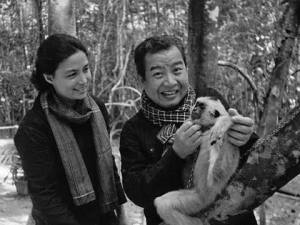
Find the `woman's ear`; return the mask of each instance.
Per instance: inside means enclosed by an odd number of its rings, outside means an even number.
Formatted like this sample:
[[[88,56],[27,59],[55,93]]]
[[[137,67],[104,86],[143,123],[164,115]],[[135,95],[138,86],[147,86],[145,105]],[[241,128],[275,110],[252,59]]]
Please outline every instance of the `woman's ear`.
[[[53,75],[49,74],[43,74],[45,81],[51,84],[53,83]]]

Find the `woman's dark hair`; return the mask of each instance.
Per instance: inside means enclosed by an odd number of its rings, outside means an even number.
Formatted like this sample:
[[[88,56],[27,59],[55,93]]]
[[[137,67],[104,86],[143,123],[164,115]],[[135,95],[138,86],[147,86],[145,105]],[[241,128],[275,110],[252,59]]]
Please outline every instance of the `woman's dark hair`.
[[[185,52],[183,44],[181,40],[173,36],[165,35],[161,35],[163,36],[155,36],[148,38],[142,42],[135,48],[134,57],[136,68],[138,75],[142,77],[143,81],[145,78],[145,57],[147,53],[153,54],[163,50],[167,50],[174,46],[178,48],[181,54],[185,64],[186,66],[186,59]]]
[[[55,72],[59,64],[70,56],[79,51],[83,52],[88,56],[87,50],[80,40],[72,36],[65,34],[53,34],[46,39],[42,42],[38,49],[36,58],[35,67],[31,77],[31,81],[37,90],[41,92],[48,90],[52,85],[46,82],[43,75],[48,74],[54,75]]]

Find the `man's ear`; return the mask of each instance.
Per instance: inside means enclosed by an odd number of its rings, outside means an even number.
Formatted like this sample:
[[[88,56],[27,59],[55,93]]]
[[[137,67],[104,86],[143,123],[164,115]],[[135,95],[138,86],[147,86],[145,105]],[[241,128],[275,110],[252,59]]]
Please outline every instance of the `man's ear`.
[[[145,79],[143,78],[139,75],[137,75],[137,76],[138,85],[139,83],[144,90],[144,87]]]
[[[45,81],[51,84],[53,83],[53,75],[49,74],[43,74]]]

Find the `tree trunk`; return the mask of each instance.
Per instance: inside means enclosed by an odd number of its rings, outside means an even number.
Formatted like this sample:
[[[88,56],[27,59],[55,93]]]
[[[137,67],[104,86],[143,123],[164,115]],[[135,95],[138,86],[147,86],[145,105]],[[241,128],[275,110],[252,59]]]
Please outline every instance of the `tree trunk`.
[[[259,123],[258,130],[258,134],[262,136],[271,131],[275,127],[278,122],[279,114],[281,110],[282,106],[283,97],[286,89],[286,85],[287,81],[293,48],[295,46],[295,42],[298,25],[296,19],[296,5],[289,4],[286,11],[283,15],[281,27],[283,36],[282,38],[281,45],[278,50],[277,56],[275,60],[275,66],[271,74],[271,78],[268,89],[264,104],[264,109]],[[265,216],[265,207],[264,203],[259,207],[260,219],[260,225],[266,225]]]
[[[287,7],[286,11],[283,15],[282,22],[282,32],[283,36],[282,38],[281,45],[278,50],[278,53],[275,60],[275,66],[271,75],[271,78],[265,102],[264,103],[264,109],[259,125],[258,131],[259,135],[264,135],[275,127],[278,121],[278,118],[282,103],[282,96],[286,89],[287,77],[289,73],[289,68],[295,42],[299,25],[297,19],[297,5],[296,1],[291,1]]]
[[[157,29],[156,27],[157,31],[159,31],[161,22],[160,21],[160,8],[158,0],[155,0],[156,15],[157,19],[156,17],[157,23]]]
[[[5,117],[5,121],[4,119],[5,124],[10,125],[12,124],[12,118],[11,114],[12,110],[11,103],[9,102],[11,102],[8,95],[6,94],[8,93],[4,93],[4,98],[5,100],[4,105]]]
[[[30,2],[23,1],[19,1],[21,2],[18,2],[18,10],[19,24],[19,28],[21,37],[25,38],[26,37],[25,30],[24,26],[25,28],[26,19],[27,19],[32,16],[29,12],[31,7]],[[28,58],[27,44],[26,39],[24,43],[21,47],[23,56],[23,70],[26,70],[27,68],[30,64]]]
[[[38,29],[39,35],[39,43],[40,43],[44,40],[45,36],[44,31],[42,19],[42,0],[32,0],[33,2],[35,14],[35,16],[37,20]]]
[[[189,79],[190,83],[197,91],[202,90],[205,86],[209,86],[213,87],[215,82],[214,82],[218,73],[217,63],[218,57],[217,49],[218,35],[218,29],[219,5],[221,4],[219,0],[212,1],[204,0],[190,0],[189,7],[189,16],[188,21],[189,25],[188,30],[188,45],[189,57],[188,61],[189,75]]]
[[[74,7],[75,9],[75,1],[73,0],[48,0],[48,6],[49,10],[48,15],[48,32],[49,34],[58,33],[66,33],[70,35],[76,36],[76,29],[75,12]]]
[[[296,91],[297,90],[299,89],[299,91],[297,91],[298,95],[299,96],[297,96],[300,101],[300,38],[297,39],[298,55],[298,64],[297,69],[295,75],[297,83]]]

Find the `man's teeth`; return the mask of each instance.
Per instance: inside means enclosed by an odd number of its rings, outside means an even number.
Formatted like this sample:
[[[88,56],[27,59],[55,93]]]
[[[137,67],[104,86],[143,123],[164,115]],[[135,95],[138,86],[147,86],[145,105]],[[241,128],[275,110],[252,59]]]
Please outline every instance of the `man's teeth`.
[[[166,91],[161,93],[164,93],[162,94],[168,95],[172,95],[176,94],[177,91]]]

